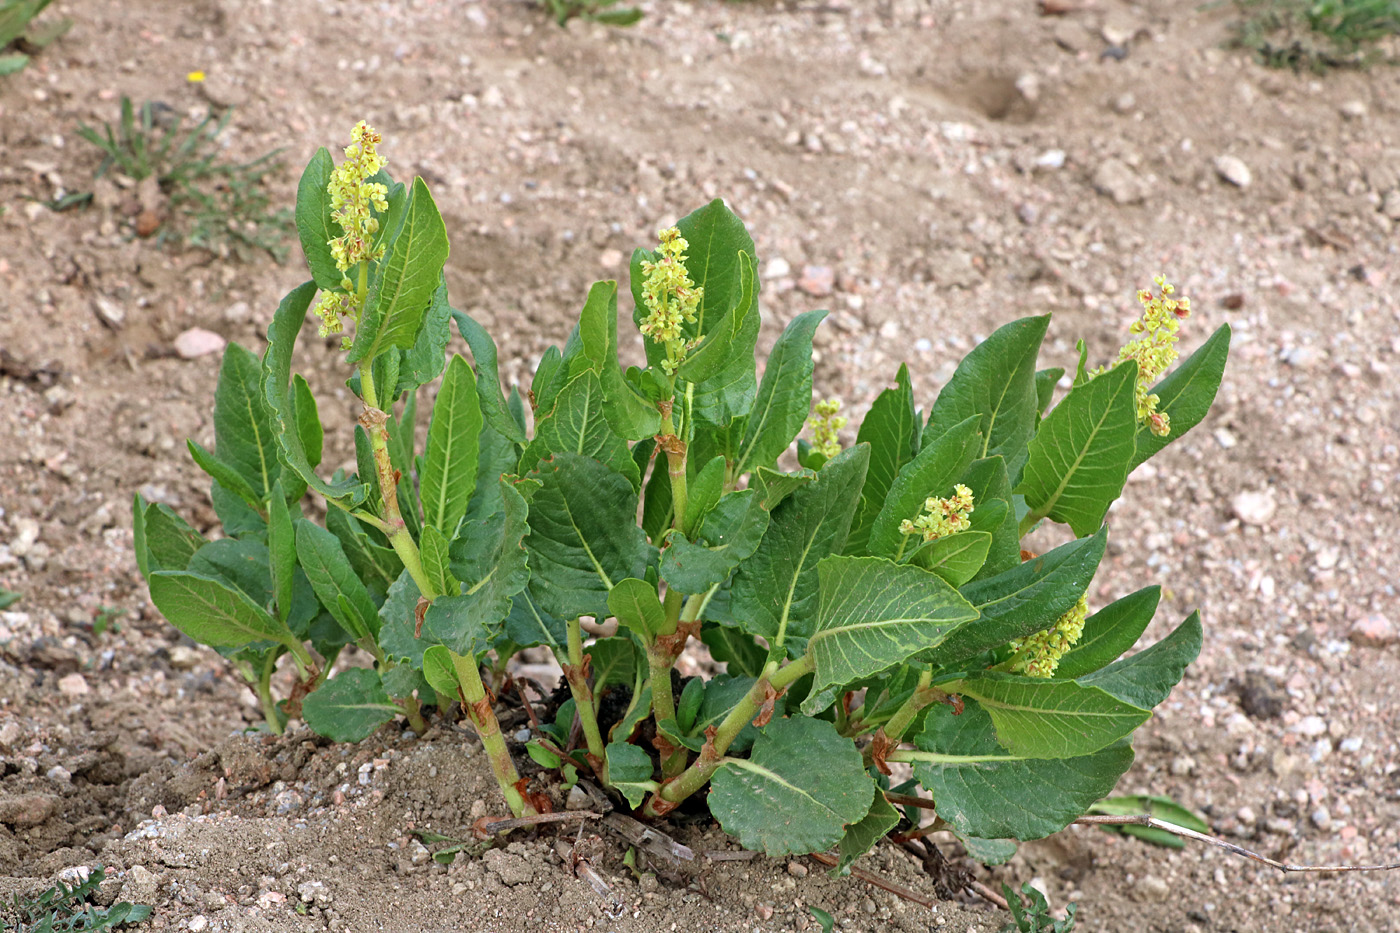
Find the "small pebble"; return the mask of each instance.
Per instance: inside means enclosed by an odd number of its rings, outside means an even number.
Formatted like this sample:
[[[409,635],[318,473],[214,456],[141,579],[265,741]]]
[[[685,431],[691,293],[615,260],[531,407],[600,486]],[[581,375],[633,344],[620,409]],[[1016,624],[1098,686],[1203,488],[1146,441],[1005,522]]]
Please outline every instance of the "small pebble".
[[[1292,731],[1309,738],[1313,738],[1326,734],[1327,730],[1327,724],[1321,717],[1313,715],[1305,717],[1292,727]]]
[[[1235,496],[1232,501],[1232,511],[1245,524],[1259,526],[1266,524],[1276,512],[1277,504],[1273,493],[1270,489],[1259,492],[1244,492]]]
[[[1229,155],[1222,155],[1215,160],[1215,169],[1222,179],[1240,188],[1247,188],[1252,183],[1252,175],[1247,165],[1237,157]]]
[[[1319,807],[1312,812],[1310,817],[1313,824],[1319,830],[1326,831],[1331,828],[1332,822],[1329,810],[1325,807]]]
[[[808,876],[809,871],[807,866],[797,861],[790,861],[787,865],[787,873],[794,877],[801,878]]]
[[[1349,635],[1351,641],[1360,646],[1378,648],[1394,644],[1397,640],[1396,628],[1385,615],[1374,613],[1357,620],[1352,626]]]
[[[190,328],[183,332],[175,338],[174,345],[177,354],[184,359],[193,359],[222,351],[226,344],[226,340],[219,334],[200,328]]]

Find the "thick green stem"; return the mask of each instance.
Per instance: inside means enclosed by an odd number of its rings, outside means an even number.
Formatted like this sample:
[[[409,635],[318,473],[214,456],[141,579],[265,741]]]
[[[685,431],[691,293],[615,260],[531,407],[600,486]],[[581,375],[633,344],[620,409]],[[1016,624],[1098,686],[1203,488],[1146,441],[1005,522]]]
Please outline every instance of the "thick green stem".
[[[676,779],[664,785],[658,794],[653,794],[648,801],[644,812],[649,816],[662,816],[703,787],[723,763],[725,753],[740,732],[758,713],[768,696],[770,690],[779,693],[805,674],[810,673],[814,665],[810,655],[805,655],[778,670],[776,662],[770,662],[763,674],[744,697],[729,713],[717,729],[712,740],[708,740],[698,759]]]
[[[567,622],[568,650],[568,667],[565,672],[585,739],[589,755],[601,762],[604,757],[604,745],[597,721],[592,689],[588,682],[582,649],[582,637],[579,619],[575,618]]]
[[[285,727],[281,712],[277,708],[275,699],[272,694],[270,682],[279,654],[274,650],[269,650],[265,661],[256,681],[256,691],[260,701],[263,714],[270,731],[274,734],[279,735],[283,734]]]
[[[918,712],[937,700],[946,696],[945,692],[929,686],[932,678],[932,670],[926,670],[921,673],[914,691],[883,727],[886,735],[890,740],[899,741],[910,726]]]
[[[371,361],[365,360],[359,367],[362,398],[366,407],[359,419],[360,425],[365,428],[371,444],[383,509],[383,529],[391,545],[425,598],[434,599],[438,594],[424,572],[417,546],[406,527],[399,508],[397,490],[399,477],[393,466],[388,445],[387,414],[379,408]]]
[[[412,730],[419,736],[424,735],[428,728],[421,712],[421,704],[417,698],[411,696],[400,699],[397,704],[402,710]]]
[[[464,701],[466,712],[482,743],[503,796],[515,816],[534,815],[536,811],[524,798],[518,786],[520,779],[488,700],[474,659],[458,655],[454,651],[451,656]]]

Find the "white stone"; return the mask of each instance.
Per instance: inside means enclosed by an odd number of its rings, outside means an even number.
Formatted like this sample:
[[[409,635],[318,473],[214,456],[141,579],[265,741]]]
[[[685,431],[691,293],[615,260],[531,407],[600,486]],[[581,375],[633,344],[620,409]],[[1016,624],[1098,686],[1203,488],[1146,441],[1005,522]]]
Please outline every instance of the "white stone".
[[[1240,188],[1247,188],[1252,183],[1252,175],[1247,165],[1237,157],[1229,155],[1223,155],[1216,158],[1214,165],[1217,172],[1224,180]]]
[[[1239,519],[1246,524],[1259,526],[1268,522],[1276,512],[1277,504],[1271,489],[1258,492],[1244,492],[1236,495],[1232,501],[1232,510]]]
[[[200,328],[190,328],[177,336],[174,342],[175,350],[180,357],[188,360],[222,351],[226,345],[226,340],[219,334]]]

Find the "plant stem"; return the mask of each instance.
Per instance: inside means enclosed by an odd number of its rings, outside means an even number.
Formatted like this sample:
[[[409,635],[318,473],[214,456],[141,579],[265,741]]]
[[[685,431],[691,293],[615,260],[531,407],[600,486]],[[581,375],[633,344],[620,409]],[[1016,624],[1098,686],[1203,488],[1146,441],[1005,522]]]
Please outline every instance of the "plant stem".
[[[475,729],[487,754],[499,786],[514,816],[533,815],[536,811],[524,798],[518,786],[520,778],[507,748],[498,723],[485,692],[475,661],[452,652],[451,655],[468,717]]]
[[[427,726],[421,712],[421,704],[417,698],[410,696],[399,700],[397,704],[402,709],[411,729],[420,737],[426,733]]]
[[[666,784],[648,800],[645,810],[647,816],[663,815],[703,787],[723,763],[725,753],[739,733],[756,715],[766,699],[769,689],[780,692],[802,676],[812,671],[814,666],[811,656],[805,655],[778,670],[776,662],[770,662],[761,676],[741,701],[731,710],[703,749],[699,758],[680,776]]]
[[[278,653],[274,650],[269,650],[266,660],[256,682],[256,691],[258,695],[265,720],[271,732],[277,735],[283,734],[285,727],[280,711],[276,708],[276,702],[271,692],[270,679],[275,670]]]
[[[589,755],[601,762],[604,757],[604,745],[597,721],[592,688],[588,683],[582,648],[582,637],[579,618],[567,621],[568,651],[568,666],[565,673],[576,707]]]
[[[912,722],[919,711],[946,695],[943,691],[929,686],[932,678],[932,670],[926,670],[921,673],[915,690],[893,715],[883,727],[888,738],[894,741],[899,741]]]

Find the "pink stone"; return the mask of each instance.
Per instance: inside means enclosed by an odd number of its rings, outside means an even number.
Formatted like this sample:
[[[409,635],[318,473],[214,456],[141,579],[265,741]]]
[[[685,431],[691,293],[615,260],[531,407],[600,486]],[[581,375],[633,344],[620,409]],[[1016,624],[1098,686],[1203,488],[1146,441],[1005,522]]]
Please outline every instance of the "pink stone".
[[[1383,615],[1376,613],[1363,617],[1355,622],[1350,631],[1350,639],[1353,643],[1367,647],[1384,647],[1397,642],[1397,632],[1390,620]]]
[[[90,689],[84,677],[78,673],[72,673],[61,678],[58,683],[59,691],[66,696],[73,697],[89,694]]]
[[[175,350],[180,357],[186,359],[193,359],[223,350],[227,341],[219,334],[200,328],[190,328],[176,337],[174,343]]]
[[[802,276],[797,283],[797,287],[809,295],[816,297],[823,297],[831,295],[834,289],[835,279],[834,271],[830,267],[814,265],[803,266]]]

